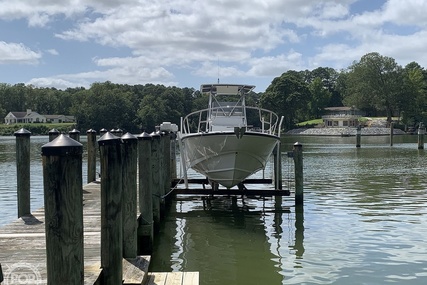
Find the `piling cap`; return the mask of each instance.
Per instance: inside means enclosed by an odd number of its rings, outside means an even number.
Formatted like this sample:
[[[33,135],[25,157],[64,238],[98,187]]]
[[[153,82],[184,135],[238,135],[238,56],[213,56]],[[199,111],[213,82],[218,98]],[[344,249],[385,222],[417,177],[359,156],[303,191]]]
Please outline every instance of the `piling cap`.
[[[56,129],[54,128],[50,130],[49,133],[50,134],[59,134],[60,132]]]
[[[299,142],[295,142],[294,145],[294,147],[302,147],[302,144]]]
[[[100,133],[104,133],[108,132],[108,130],[104,128],[103,127],[100,131]]]
[[[81,155],[83,151],[83,145],[80,143],[61,133],[59,136],[50,142],[42,146],[42,156],[62,156],[77,155]]]
[[[153,137],[149,134],[145,132],[141,133],[140,136],[139,134],[137,138],[140,140],[151,140],[152,138]]]
[[[15,136],[30,136],[31,134],[32,133],[24,128],[21,128],[21,129],[15,132],[14,133]]]
[[[98,140],[98,144],[99,146],[111,144],[116,144],[121,142],[121,141],[120,137],[118,137],[109,132],[107,132]]]
[[[69,131],[69,134],[76,134],[81,132],[76,129],[72,129],[74,130]]]
[[[87,133],[96,133],[96,130],[90,129],[85,132]]]
[[[157,132],[152,132],[150,135],[151,137],[155,139],[158,139],[162,136]]]
[[[128,132],[122,136],[121,139],[122,139],[124,143],[136,141],[137,139],[137,137]]]

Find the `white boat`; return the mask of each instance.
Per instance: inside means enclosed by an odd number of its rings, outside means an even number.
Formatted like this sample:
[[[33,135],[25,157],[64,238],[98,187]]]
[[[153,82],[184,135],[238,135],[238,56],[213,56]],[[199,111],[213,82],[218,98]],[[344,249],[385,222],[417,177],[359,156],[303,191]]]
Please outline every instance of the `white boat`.
[[[264,168],[275,147],[280,143],[280,125],[278,116],[273,112],[262,108],[246,106],[246,96],[256,87],[252,85],[230,84],[203,84],[201,88],[201,92],[209,95],[208,108],[191,113],[181,120],[181,126],[178,135],[181,151],[181,159],[184,170],[184,179],[186,179],[186,169],[191,168],[207,177],[211,182],[215,182],[229,188],[239,184],[252,174]]]

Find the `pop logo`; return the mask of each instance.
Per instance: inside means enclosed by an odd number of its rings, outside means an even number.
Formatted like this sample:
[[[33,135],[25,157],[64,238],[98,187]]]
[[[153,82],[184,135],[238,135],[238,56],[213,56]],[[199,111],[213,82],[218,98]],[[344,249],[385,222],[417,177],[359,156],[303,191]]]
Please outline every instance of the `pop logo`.
[[[4,273],[4,279],[2,284],[9,285],[32,284],[36,285],[42,283],[42,280],[40,272],[37,267],[31,264],[23,262],[19,262],[21,263],[16,263],[10,266],[8,264],[6,270]]]

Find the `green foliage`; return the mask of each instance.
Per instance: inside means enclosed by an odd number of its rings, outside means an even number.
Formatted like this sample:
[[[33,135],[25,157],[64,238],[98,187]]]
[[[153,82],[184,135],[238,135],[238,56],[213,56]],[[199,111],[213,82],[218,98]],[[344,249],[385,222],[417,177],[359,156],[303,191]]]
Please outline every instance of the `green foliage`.
[[[31,132],[32,135],[48,135],[49,131],[53,129],[57,130],[61,133],[67,133],[75,128],[75,125],[72,123],[52,124],[46,123],[48,124],[41,124],[37,123],[37,124],[33,123],[35,124],[11,124],[13,125],[0,124],[0,135],[5,136],[10,136],[20,129],[23,128]]]
[[[363,56],[359,62],[355,62],[352,66],[350,66],[345,78],[344,101],[347,106],[355,106],[368,112],[375,111],[384,112],[390,123],[392,115],[400,109],[404,93],[402,88],[403,84],[403,72],[401,67],[397,64],[393,58],[382,56],[377,53],[370,53]]]

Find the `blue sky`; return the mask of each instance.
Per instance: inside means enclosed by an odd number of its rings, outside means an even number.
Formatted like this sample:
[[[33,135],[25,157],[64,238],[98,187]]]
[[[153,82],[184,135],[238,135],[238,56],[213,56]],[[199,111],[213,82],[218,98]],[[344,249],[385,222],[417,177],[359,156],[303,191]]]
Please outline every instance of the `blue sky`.
[[[345,68],[368,52],[378,52],[382,55],[392,57],[402,66],[414,61],[427,68],[427,1],[422,0],[252,0],[105,0],[0,0],[0,82],[10,84],[23,83],[43,87],[55,87],[61,89],[80,86],[89,87],[92,83],[108,81],[126,84],[143,84],[150,83],[199,89],[200,84],[216,82],[218,77],[222,83],[241,83],[258,85],[255,91],[260,92],[265,90],[274,78],[289,70],[310,70],[320,67]]]

